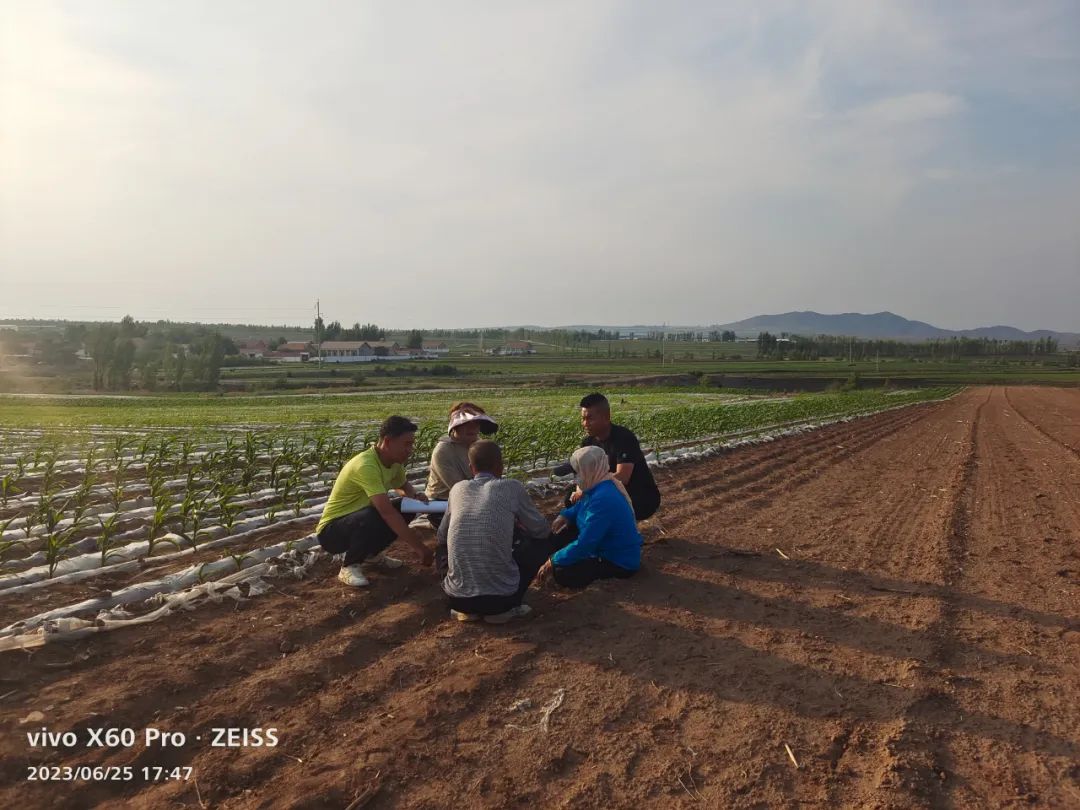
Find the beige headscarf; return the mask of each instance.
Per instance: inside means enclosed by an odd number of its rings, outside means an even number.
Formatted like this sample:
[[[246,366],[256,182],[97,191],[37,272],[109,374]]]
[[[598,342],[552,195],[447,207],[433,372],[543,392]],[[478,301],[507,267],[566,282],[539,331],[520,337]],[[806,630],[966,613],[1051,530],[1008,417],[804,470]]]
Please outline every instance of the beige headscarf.
[[[612,480],[629,505],[633,508],[632,502],[623,484],[609,472],[609,461],[606,452],[600,447],[593,445],[579,448],[571,455],[570,463],[578,477],[580,490],[585,493],[604,481]]]

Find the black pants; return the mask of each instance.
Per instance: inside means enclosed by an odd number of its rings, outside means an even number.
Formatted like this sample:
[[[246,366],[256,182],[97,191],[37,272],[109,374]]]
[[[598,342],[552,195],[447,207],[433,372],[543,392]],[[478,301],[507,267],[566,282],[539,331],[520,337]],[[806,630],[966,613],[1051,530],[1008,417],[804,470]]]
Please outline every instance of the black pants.
[[[578,589],[584,588],[598,579],[613,578],[630,578],[637,572],[623,568],[609,561],[592,558],[567,566],[553,566],[553,577],[556,583],[563,587]]]
[[[658,492],[657,494],[648,496],[641,496],[638,500],[633,502],[633,508],[635,516],[635,520],[639,522],[647,519],[654,515],[660,506],[660,497]]]
[[[347,566],[360,563],[366,558],[376,556],[388,547],[396,538],[396,534],[374,507],[369,506],[332,520],[318,533],[318,540],[323,549],[331,554],[345,554],[343,565]],[[392,504],[400,513],[400,500],[394,499]]]
[[[480,615],[492,615],[505,612],[521,604],[531,583],[552,552],[550,542],[546,539],[519,538],[514,542],[513,557],[519,569],[519,587],[515,593],[507,595],[483,595],[472,597],[460,597],[448,596],[449,606],[458,612]]]

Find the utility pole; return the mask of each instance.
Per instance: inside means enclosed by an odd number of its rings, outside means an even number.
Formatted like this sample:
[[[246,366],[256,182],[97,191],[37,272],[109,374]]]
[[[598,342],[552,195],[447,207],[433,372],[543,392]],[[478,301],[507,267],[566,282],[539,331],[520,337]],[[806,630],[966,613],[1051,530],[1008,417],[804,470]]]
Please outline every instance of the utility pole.
[[[316,316],[317,332],[315,336],[317,349],[318,363],[320,370],[322,367],[322,358],[321,351],[322,333],[323,331],[321,317],[320,302],[317,298],[316,307]]]

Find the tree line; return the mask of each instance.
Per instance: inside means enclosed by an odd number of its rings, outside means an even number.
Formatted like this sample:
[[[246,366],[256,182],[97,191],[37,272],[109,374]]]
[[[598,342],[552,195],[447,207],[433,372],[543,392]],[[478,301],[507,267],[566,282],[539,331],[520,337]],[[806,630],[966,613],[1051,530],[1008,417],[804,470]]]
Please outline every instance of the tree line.
[[[134,386],[155,391],[162,385],[172,390],[212,390],[217,388],[225,355],[238,353],[234,343],[215,330],[195,324],[176,324],[163,321],[155,323],[137,322],[129,314],[116,323],[69,323],[60,331],[34,336],[35,356],[49,365],[63,369],[73,369],[81,362],[90,364],[92,388],[101,391],[124,391]],[[30,340],[17,333],[0,335],[7,351],[26,349]]]
[[[357,322],[350,328],[344,328],[340,322],[336,320],[326,325],[321,317],[316,317],[314,325],[314,342],[337,341],[381,341],[386,339],[386,330],[373,323],[361,324]]]
[[[1032,341],[961,337],[944,338],[913,342],[890,339],[864,339],[824,335],[809,337],[784,333],[778,336],[765,331],[757,336],[758,357],[774,359],[809,360],[822,358],[841,357],[864,361],[880,357],[907,359],[934,359],[943,360],[976,357],[1030,357],[1056,354],[1059,349],[1058,340],[1048,337]]]

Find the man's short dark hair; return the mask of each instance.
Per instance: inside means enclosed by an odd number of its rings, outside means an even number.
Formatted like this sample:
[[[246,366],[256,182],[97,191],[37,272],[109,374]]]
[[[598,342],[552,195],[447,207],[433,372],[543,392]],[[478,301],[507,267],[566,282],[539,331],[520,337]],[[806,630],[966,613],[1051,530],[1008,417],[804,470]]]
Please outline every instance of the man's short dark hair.
[[[496,442],[489,440],[479,440],[470,446],[468,453],[470,463],[476,472],[497,473],[502,461],[502,452],[500,447]]]
[[[409,433],[414,433],[418,430],[418,426],[405,417],[394,415],[385,419],[380,426],[379,433],[379,439],[387,438],[394,439]]]
[[[610,405],[608,400],[602,393],[591,393],[582,398],[578,407],[587,408],[600,407],[606,410],[610,410]]]

